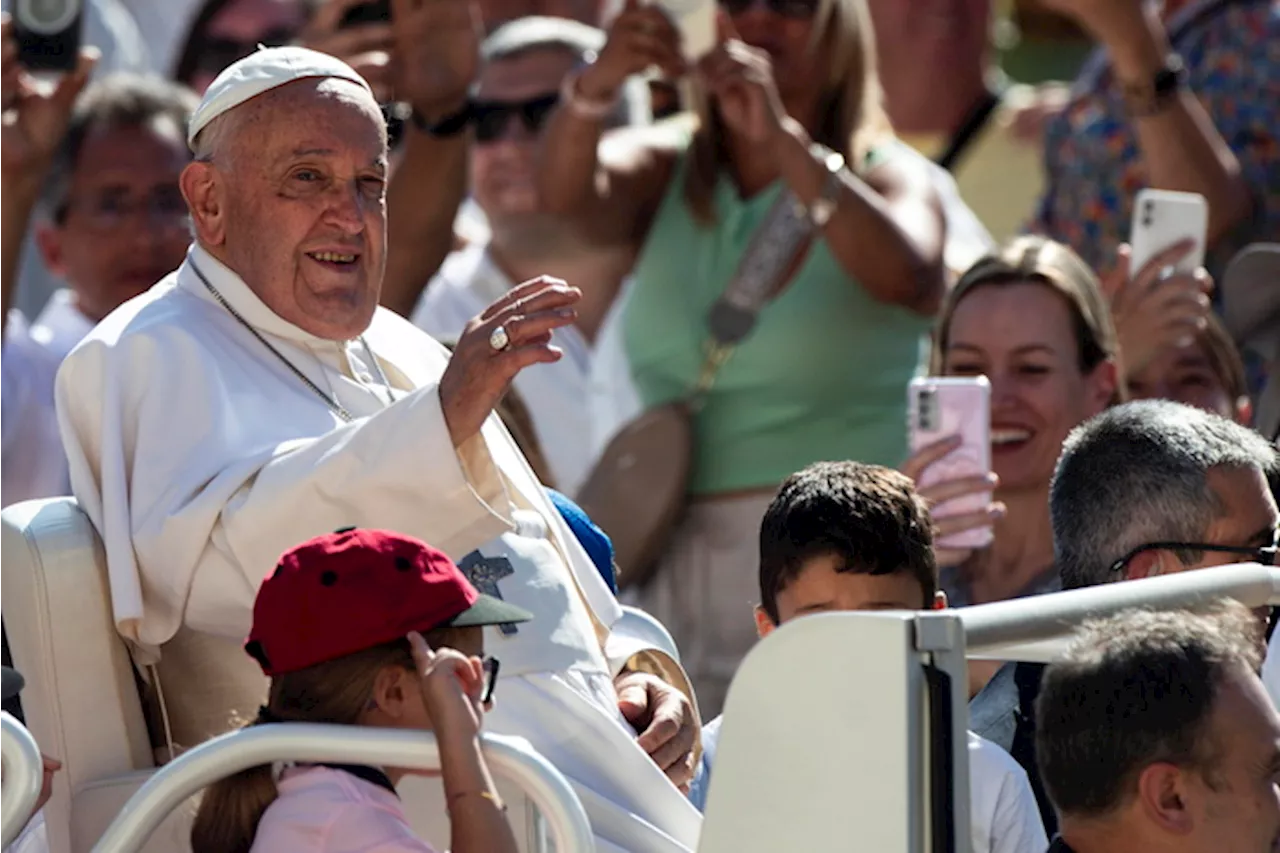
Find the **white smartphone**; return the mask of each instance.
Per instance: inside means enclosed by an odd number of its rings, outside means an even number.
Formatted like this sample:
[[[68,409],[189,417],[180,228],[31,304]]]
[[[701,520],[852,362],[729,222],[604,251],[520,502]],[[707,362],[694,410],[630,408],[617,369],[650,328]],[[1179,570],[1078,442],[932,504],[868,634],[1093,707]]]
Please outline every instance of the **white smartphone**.
[[[913,379],[908,386],[909,445],[913,454],[929,445],[953,436],[961,437],[961,445],[945,457],[931,465],[922,473],[918,486],[923,487],[939,482],[988,474],[991,470],[991,390],[987,377],[926,377]],[[934,507],[935,518],[981,512],[990,502],[992,494],[988,491],[966,495],[943,502]],[[985,547],[991,543],[994,531],[988,525],[939,539],[937,545],[944,548],[973,549]]]
[[[1149,189],[1144,189],[1136,195],[1129,242],[1131,247],[1130,276],[1135,277],[1154,256],[1178,242],[1191,241],[1194,248],[1173,267],[1179,273],[1191,273],[1203,265],[1207,238],[1208,211],[1206,199],[1199,194]]]
[[[680,31],[685,60],[696,63],[717,44],[716,13],[716,0],[642,0],[646,3],[655,3],[661,7]],[[622,10],[625,0],[606,0],[604,9],[601,15],[602,27],[607,28]]]

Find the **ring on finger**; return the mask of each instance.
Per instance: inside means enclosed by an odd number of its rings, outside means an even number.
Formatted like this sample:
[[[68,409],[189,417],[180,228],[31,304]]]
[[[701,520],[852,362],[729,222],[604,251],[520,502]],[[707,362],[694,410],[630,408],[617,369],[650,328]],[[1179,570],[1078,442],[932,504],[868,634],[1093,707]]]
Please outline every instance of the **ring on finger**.
[[[503,352],[510,348],[511,344],[511,339],[505,325],[499,325],[494,328],[489,337],[489,347],[495,352]]]

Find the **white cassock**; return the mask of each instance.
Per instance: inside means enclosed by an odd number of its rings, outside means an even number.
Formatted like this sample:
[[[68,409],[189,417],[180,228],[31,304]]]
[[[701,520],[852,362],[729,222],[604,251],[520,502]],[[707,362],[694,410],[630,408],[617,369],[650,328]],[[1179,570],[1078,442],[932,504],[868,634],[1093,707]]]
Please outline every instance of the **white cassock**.
[[[679,665],[644,641],[609,630],[621,616],[618,604],[547,498],[500,421],[490,416],[479,435],[455,450],[443,418],[437,387],[449,357],[444,348],[397,315],[379,308],[364,338],[378,363],[359,341],[336,342],[315,337],[273,314],[235,274],[195,246],[179,270],[108,317],[65,361],[57,382],[58,415],[75,494],[104,539],[116,622],[142,664],[150,663],[181,626],[239,640],[248,634],[256,588],[283,551],[307,539],[349,525],[396,530],[419,538],[450,554],[483,588],[536,614],[512,632],[486,628],[486,651],[501,660],[500,701],[485,725],[490,731],[524,737],[575,783],[603,850],[667,851],[695,848],[700,825],[699,815],[638,746],[617,708],[613,678],[626,665],[648,669],[690,693]],[[236,311],[300,371],[356,418],[348,424],[209,293],[193,271],[193,261]],[[379,381],[379,368],[395,391]]]

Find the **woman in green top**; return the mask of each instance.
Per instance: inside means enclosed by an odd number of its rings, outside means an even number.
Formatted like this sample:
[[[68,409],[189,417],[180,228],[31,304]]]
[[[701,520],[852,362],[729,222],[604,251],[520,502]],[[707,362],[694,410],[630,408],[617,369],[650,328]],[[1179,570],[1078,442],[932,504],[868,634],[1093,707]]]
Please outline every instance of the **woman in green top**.
[[[944,291],[942,213],[924,164],[901,155],[881,106],[871,29],[863,0],[721,0],[719,44],[690,68],[683,58],[678,31],[659,7],[628,0],[597,62],[567,79],[561,104],[545,133],[538,188],[550,211],[575,218],[597,239],[614,240],[633,249],[638,264],[624,319],[628,356],[641,397],[650,407],[685,396],[703,363],[707,311],[724,290],[761,221],[782,192],[809,209],[814,228],[806,246],[752,332],[721,370],[696,417],[691,509],[644,603],[673,631],[706,713],[716,713],[736,664],[754,640],[748,606],[755,601],[757,524],[777,483],[815,460],[846,459],[897,465],[905,458],[905,386],[922,363],[923,341]],[[619,160],[603,167],[596,156],[604,116],[626,78],[656,65],[672,77],[690,74],[700,106],[698,125],[689,135],[648,129],[611,141]]]

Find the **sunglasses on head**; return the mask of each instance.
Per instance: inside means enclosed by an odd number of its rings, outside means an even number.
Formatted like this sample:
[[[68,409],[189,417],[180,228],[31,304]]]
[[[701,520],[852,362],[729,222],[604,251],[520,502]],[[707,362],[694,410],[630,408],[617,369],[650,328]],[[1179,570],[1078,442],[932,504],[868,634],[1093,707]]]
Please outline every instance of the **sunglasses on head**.
[[[813,17],[817,10],[820,0],[719,0],[719,5],[732,16],[745,14],[759,2],[771,12],[781,17],[792,19],[808,19]]]
[[[473,101],[471,109],[475,140],[480,143],[489,143],[502,138],[507,131],[509,120],[518,116],[527,132],[532,135],[537,135],[558,103],[559,95],[552,93],[523,101]]]

